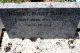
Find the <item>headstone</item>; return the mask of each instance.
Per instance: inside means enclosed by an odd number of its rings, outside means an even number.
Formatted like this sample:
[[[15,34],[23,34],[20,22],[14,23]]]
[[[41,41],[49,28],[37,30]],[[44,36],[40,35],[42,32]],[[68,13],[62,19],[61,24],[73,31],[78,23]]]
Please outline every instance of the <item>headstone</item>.
[[[67,8],[45,8],[47,9],[43,8],[26,8],[24,9],[0,9],[0,16],[5,28],[6,28],[7,31],[10,38],[20,38],[24,37],[27,38],[34,37],[38,37],[47,39],[60,38],[73,38],[76,32],[76,30],[78,23],[80,19],[80,9],[71,8],[73,9]]]

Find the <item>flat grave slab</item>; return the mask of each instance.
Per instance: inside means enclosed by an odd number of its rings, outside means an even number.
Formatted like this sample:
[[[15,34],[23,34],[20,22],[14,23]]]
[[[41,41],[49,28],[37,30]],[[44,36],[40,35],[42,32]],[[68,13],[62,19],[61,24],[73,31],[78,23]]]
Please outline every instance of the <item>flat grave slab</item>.
[[[47,39],[60,38],[67,38],[65,39],[70,38],[74,38],[75,36],[76,31],[80,18],[80,9],[76,8],[45,8],[47,9],[43,8],[22,8],[18,9],[14,8],[15,9],[0,9],[0,16],[4,26],[5,27],[10,38],[20,38],[25,37],[23,38],[38,37]]]

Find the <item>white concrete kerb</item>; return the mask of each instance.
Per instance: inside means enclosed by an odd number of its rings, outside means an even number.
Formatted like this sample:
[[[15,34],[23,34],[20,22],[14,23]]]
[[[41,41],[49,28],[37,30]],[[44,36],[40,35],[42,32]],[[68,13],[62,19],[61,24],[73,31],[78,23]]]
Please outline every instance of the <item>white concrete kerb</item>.
[[[80,3],[74,2],[26,2],[22,3],[0,3],[0,8],[80,8],[80,4],[79,6]]]

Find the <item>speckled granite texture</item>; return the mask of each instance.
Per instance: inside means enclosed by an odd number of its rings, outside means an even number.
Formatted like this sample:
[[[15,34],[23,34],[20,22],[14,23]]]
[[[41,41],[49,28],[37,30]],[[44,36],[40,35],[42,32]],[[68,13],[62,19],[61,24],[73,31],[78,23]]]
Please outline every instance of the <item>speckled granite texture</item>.
[[[1,9],[0,12],[0,16],[5,28],[6,28],[6,29],[8,33],[10,38],[23,38],[21,37],[29,38],[34,36],[35,37],[41,37],[45,39],[49,39],[60,38],[67,38],[65,39],[72,38],[77,38],[75,37],[74,36],[76,32],[77,26],[79,22],[80,18],[79,18],[80,16],[79,11],[80,13],[80,9],[76,8],[75,9],[67,8],[45,8],[47,9],[41,8],[27,8],[29,9],[25,8],[27,9]]]
[[[13,39],[10,39],[7,33],[5,31],[4,36],[1,49],[0,52],[1,53],[80,53],[80,39],[44,39],[38,38],[34,41],[31,41],[31,39],[21,39],[17,38]]]

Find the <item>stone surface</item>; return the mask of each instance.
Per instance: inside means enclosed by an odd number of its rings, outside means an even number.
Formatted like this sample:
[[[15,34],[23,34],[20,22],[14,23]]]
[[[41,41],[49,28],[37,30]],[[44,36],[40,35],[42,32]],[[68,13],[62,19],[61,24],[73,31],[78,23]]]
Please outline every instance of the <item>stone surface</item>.
[[[80,28],[80,20],[78,26],[77,28]]]
[[[74,9],[66,8],[68,9],[64,8],[45,8],[47,9],[34,8],[36,9],[32,8],[33,9],[27,8],[29,9],[1,9],[0,12],[1,19],[9,35],[9,37],[14,38],[20,38],[24,37],[26,38],[35,37],[39,37],[47,39],[58,38],[74,38],[74,37],[76,30],[78,24],[80,19],[79,16],[80,14],[79,13],[80,9]]]
[[[24,37],[21,39],[19,39],[19,37],[14,38],[14,39],[8,37],[11,36],[6,33],[8,32],[5,32],[2,42],[2,46],[0,50],[0,53],[80,53],[80,39],[70,39],[72,40],[68,39],[59,39],[61,38],[55,39],[46,39],[40,38],[40,37],[36,39],[35,37],[35,43],[34,41],[30,41],[34,38],[29,39],[25,39],[25,37]],[[43,2],[39,3],[23,3],[19,4],[13,3],[4,3],[6,4],[0,3],[0,8],[2,8],[2,9],[5,8],[79,8],[80,7],[79,3],[80,5],[80,3],[70,2],[71,3],[60,2],[62,3],[57,2],[53,3],[54,2],[49,3],[47,2],[43,3],[45,2],[41,3]],[[77,17],[79,18],[79,11],[76,11],[77,9],[74,11],[75,10],[71,11],[73,9],[69,10],[72,12],[70,13],[74,15],[70,15],[70,18]],[[5,16],[7,20],[7,16],[8,17],[6,12],[3,13],[2,11],[6,11],[7,10],[2,10],[0,9],[0,14],[1,12],[0,16],[3,17]],[[72,22],[68,22],[66,23],[71,23],[68,25],[72,26],[70,25]],[[64,16],[69,17],[68,15],[64,15]],[[78,24],[74,25],[76,28],[77,25]],[[10,18],[9,21],[12,21]],[[74,20],[76,21],[75,18]],[[45,35],[44,38],[46,37]],[[65,11],[67,11],[66,9]],[[6,17],[5,15],[6,13]],[[76,17],[75,15],[76,13]],[[12,13],[12,10],[11,11]],[[1,16],[2,15],[4,16]]]
[[[14,39],[9,38],[8,34],[7,34],[5,31],[4,36],[1,49],[0,52],[1,53],[80,53],[80,39],[44,39],[36,38],[38,39],[34,42],[33,42],[29,39],[25,39],[23,40],[18,38],[14,38]],[[6,42],[6,40],[7,40],[7,41]]]
[[[0,20],[0,38],[1,38],[2,27],[3,29],[4,27],[4,26],[1,19]],[[1,40],[2,39],[0,39],[0,40]]]
[[[22,3],[0,3],[0,7],[1,9],[6,8],[80,8],[80,3],[74,2],[26,2]]]

